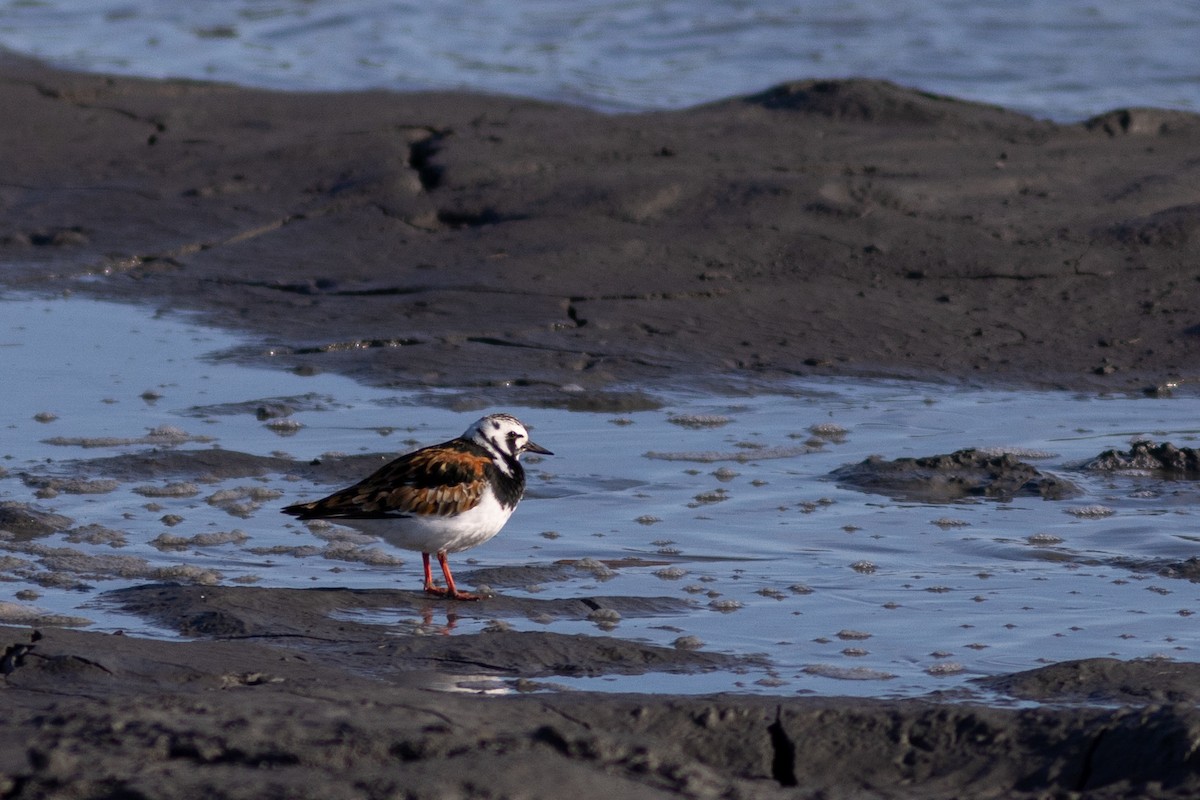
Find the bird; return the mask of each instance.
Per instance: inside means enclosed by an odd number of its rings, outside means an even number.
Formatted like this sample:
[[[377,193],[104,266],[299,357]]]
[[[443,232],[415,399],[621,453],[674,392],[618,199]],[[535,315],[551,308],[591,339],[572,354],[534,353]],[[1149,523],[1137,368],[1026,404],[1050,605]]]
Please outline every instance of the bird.
[[[378,536],[396,547],[422,552],[425,592],[458,600],[480,600],[480,596],[457,588],[448,562],[447,555],[477,546],[496,536],[513,513],[525,490],[525,472],[518,458],[527,452],[553,456],[553,452],[530,440],[526,426],[510,413],[489,414],[471,424],[461,436],[402,455],[357,483],[318,500],[286,506],[281,512],[306,520],[330,520]],[[430,556],[436,555],[447,586],[434,585]]]

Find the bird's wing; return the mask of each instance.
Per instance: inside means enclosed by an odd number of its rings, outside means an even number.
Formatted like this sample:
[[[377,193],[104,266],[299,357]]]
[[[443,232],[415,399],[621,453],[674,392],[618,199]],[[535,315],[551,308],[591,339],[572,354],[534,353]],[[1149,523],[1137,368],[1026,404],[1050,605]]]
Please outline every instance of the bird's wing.
[[[396,459],[358,483],[317,501],[289,506],[283,511],[305,519],[330,518],[373,518],[393,516],[449,516],[467,511],[479,503],[488,485],[488,470],[493,466],[490,457],[452,443],[422,449]]]

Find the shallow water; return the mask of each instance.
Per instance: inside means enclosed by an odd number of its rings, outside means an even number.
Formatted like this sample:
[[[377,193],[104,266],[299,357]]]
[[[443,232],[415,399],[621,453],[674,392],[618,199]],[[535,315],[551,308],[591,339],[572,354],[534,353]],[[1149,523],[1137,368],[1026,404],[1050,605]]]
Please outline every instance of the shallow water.
[[[685,615],[578,622],[504,618],[511,628],[591,633],[765,656],[771,666],[742,672],[551,681],[565,686],[632,691],[736,691],[904,696],[965,687],[965,679],[1088,656],[1196,658],[1200,585],[1113,565],[1117,560],[1186,559],[1197,552],[1196,485],[1131,476],[1098,476],[1069,471],[1078,462],[1143,436],[1189,446],[1197,439],[1196,399],[1110,397],[966,389],[913,382],[799,381],[774,393],[724,397],[682,392],[662,393],[660,410],[617,414],[512,408],[556,456],[529,462],[530,493],[500,537],[451,561],[467,586],[475,569],[581,561],[594,568],[570,579],[498,590],[547,598],[593,594],[680,597],[693,602]],[[308,460],[323,454],[401,451],[450,438],[484,411],[460,413],[422,397],[362,386],[342,377],[240,367],[220,354],[248,343],[177,316],[73,297],[47,299],[24,296],[0,300],[0,359],[6,379],[0,500],[25,502],[75,519],[71,532],[34,539],[0,539],[0,619],[45,623],[57,615],[99,629],[167,635],[96,600],[104,590],[161,579],[250,583],[270,587],[340,586],[418,589],[420,558],[329,529],[310,529],[277,513],[279,506],[332,489],[280,474],[175,488],[172,481],[115,481],[85,460],[164,447],[225,449]],[[1004,448],[1082,485],[1085,495],[1068,501],[907,503],[839,487],[826,478],[832,469],[876,453],[892,458],[949,452],[964,447]],[[472,632],[495,623],[485,603],[458,606],[457,632]],[[259,420],[253,410],[281,397],[296,410],[282,419]],[[382,631],[408,629],[417,622],[374,613]],[[307,548],[267,554],[266,548]]]
[[[1151,7],[1115,0],[984,3],[951,0],[757,0],[753,3],[724,0],[595,0],[549,4],[541,0],[403,3],[392,0],[238,0],[216,3],[164,2],[160,0],[40,0],[0,4],[0,46],[79,69],[154,77],[187,77],[285,89],[328,90],[380,87],[403,90],[460,88],[570,102],[613,111],[679,107],[757,91],[779,81],[809,78],[875,77],[930,91],[1001,105],[1041,117],[1074,121],[1118,107],[1151,106],[1200,111],[1200,69],[1195,54],[1200,18],[1187,0],[1157,0]]]

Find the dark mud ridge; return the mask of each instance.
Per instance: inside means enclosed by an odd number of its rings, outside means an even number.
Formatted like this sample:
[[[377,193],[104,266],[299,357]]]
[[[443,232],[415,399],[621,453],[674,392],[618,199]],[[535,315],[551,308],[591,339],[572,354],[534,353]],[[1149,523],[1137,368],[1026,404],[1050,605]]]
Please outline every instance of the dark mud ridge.
[[[0,788],[5,798],[104,797],[486,798],[491,797],[597,798],[856,797],[925,798],[1086,796],[1091,798],[1194,797],[1200,790],[1200,756],[1193,744],[1200,735],[1200,665],[1096,659],[990,679],[989,687],[1021,698],[1056,702],[1057,706],[1010,709],[936,699],[896,701],[747,697],[659,697],[558,692],[498,696],[430,690],[424,666],[452,676],[481,668],[475,659],[443,646],[438,656],[354,638],[307,649],[272,636],[169,642],[67,630],[1,628]],[[499,632],[465,637],[424,637],[445,640],[494,638],[513,652],[531,649],[524,637]],[[368,674],[361,664],[391,667]]]

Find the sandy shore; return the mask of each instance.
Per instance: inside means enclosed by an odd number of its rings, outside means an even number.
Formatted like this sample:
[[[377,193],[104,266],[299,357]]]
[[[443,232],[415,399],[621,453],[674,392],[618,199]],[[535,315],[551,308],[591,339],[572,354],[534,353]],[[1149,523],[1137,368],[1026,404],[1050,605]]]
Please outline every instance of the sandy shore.
[[[240,358],[343,373],[381,385],[469,387],[492,400],[621,407],[644,401],[630,386],[762,386],[797,375],[869,375],[1119,392],[1166,391],[1200,377],[1195,314],[1200,256],[1200,117],[1174,112],[1125,109],[1071,127],[871,81],[800,83],[683,112],[614,116],[517,99],[458,94],[281,94],[211,85],[75,75],[9,56],[0,59],[0,151],[7,155],[0,191],[0,279],[9,288],[82,292],[198,312],[257,341]],[[489,670],[537,686],[571,670],[703,669],[705,655],[600,639],[502,632],[381,642],[350,624],[329,625],[328,604],[446,609],[410,593],[271,592],[235,587],[145,586],[108,599],[194,639],[173,643],[67,630],[1,628],[0,794],[6,797],[748,797],[1191,797],[1200,791],[1196,664],[1094,660],[998,678],[990,686],[1004,696],[1053,704],[989,708],[948,696],[898,702],[803,698],[656,698],[544,692],[495,697],[432,691],[433,683]]]

